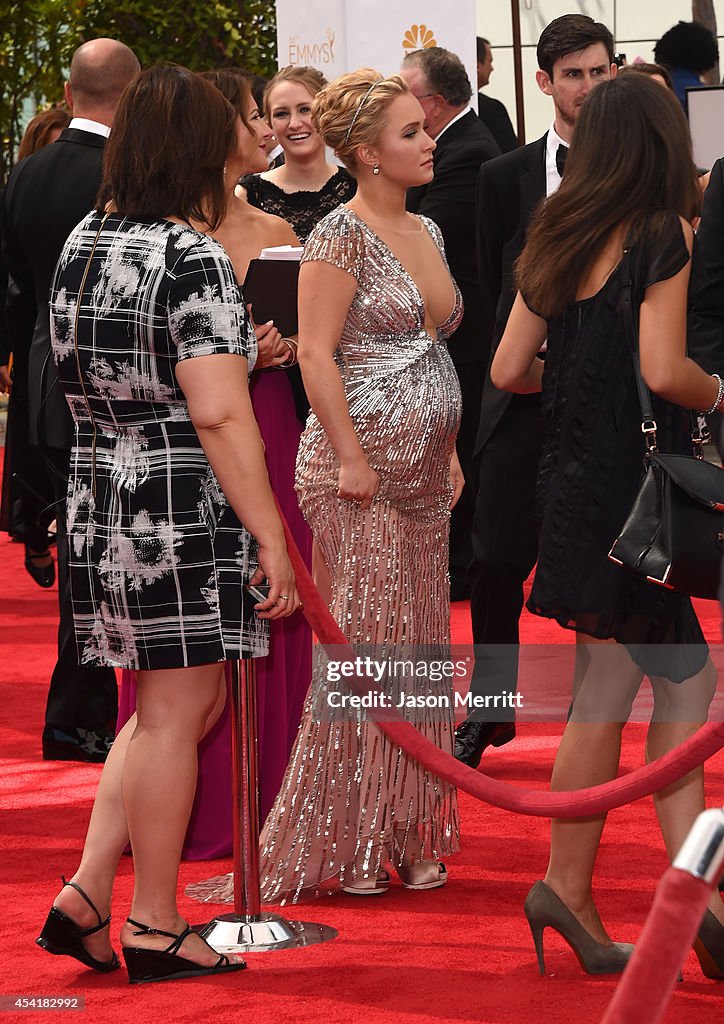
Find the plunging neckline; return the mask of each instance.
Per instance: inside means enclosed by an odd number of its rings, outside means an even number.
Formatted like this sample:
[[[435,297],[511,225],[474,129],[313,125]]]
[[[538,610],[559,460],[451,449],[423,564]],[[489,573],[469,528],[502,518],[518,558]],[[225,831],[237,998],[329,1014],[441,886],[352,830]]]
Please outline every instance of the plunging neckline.
[[[368,231],[387,252],[398,267],[418,298],[418,305],[422,312],[421,325],[426,334],[437,344],[437,338],[433,338],[426,329],[425,320],[426,305],[420,289],[403,263],[381,236],[349,206],[344,207],[351,214],[364,229]],[[451,311],[441,324],[434,324],[435,329],[439,335],[448,324],[453,320],[458,308],[458,288],[451,274],[450,276],[453,286],[453,305]],[[446,267],[445,261],[433,236],[428,227],[426,217],[419,216],[420,222],[435,246],[440,256],[443,267]]]

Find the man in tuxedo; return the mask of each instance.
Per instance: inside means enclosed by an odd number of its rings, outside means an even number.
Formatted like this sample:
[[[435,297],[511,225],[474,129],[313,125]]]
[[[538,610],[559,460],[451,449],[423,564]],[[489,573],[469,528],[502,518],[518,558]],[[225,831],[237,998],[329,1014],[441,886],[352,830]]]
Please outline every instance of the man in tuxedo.
[[[82,44],[73,55],[64,97],[74,116],[57,141],[25,159],[14,168],[6,187],[2,253],[17,290],[19,344],[29,344],[29,389],[30,441],[40,446],[53,471],[56,506],[58,574],[60,614],[57,662],[51,677],[42,743],[44,759],[104,761],[112,741],[117,709],[117,688],[114,669],[78,665],[67,566],[66,491],[73,434],[72,419],[56,374],[50,343],[48,296],[54,268],[69,232],[94,206],[102,175],[103,149],[120,95],[141,67],[131,49],[116,40],[101,38]]]
[[[471,536],[475,494],[473,450],[478,427],[483,380],[489,357],[493,323],[478,280],[475,232],[475,195],[480,165],[501,153],[495,140],[470,107],[472,89],[464,66],[456,55],[440,47],[417,50],[406,57],[400,72],[424,110],[427,131],[436,141],[433,162],[434,177],[429,184],[409,189],[407,210],[430,217],[441,228],[451,272],[461,291],[465,307],[464,318],[449,342],[449,351],[458,374],[463,398],[463,410],[457,449],[466,484],[461,497],[452,514],[450,538],[451,599],[468,599],[470,592],[468,569],[472,557]]]
[[[511,122],[508,112],[503,103],[496,99],[484,95],[482,91],[489,83],[493,68],[493,62],[491,45],[487,39],[477,36],[476,40],[477,62],[478,115],[489,129],[499,146],[502,153],[510,152],[518,147],[518,141]]]
[[[478,490],[474,517],[471,609],[474,644],[495,646],[478,653],[471,691],[480,696],[517,690],[519,620],[523,604],[523,585],[537,559],[534,501],[541,437],[539,395],[512,395],[494,388],[487,369],[475,453],[478,464]],[[566,154],[583,101],[593,87],[615,75],[613,38],[607,27],[584,15],[574,14],[557,18],[544,29],[537,46],[537,85],[554,103],[554,122],[541,139],[483,165],[479,174],[477,216],[479,278],[495,314],[491,359],[503,334],[516,293],[514,266],[526,240],[529,223],[537,205],[560,186]],[[492,721],[489,712],[479,711],[468,717],[457,729],[455,754],[463,762],[476,767],[487,744],[501,745],[514,737],[516,729],[508,711],[497,716],[508,721]]]

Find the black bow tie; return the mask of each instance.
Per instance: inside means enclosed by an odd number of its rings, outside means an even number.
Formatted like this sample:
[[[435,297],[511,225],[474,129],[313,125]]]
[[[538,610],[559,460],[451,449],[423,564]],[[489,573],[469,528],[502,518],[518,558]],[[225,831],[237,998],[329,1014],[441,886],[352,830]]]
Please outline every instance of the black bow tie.
[[[569,147],[563,144],[559,144],[556,153],[556,166],[561,179],[564,175],[566,159],[568,155]]]

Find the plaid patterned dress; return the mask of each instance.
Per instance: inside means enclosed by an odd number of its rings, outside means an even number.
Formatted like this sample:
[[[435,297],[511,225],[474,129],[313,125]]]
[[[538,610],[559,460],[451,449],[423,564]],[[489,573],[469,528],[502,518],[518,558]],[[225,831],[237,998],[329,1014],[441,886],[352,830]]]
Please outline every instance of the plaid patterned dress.
[[[257,345],[230,262],[220,244],[188,227],[165,221],[133,221],[113,213],[105,221],[94,211],[73,230],[62,252],[51,289],[50,304],[53,353],[76,426],[68,489],[69,568],[79,662],[145,670],[184,667],[267,653],[267,626],[255,616],[244,586],[256,568],[254,542],[231,510],[208,463],[174,374],[178,361],[211,354],[244,354],[253,368]]]

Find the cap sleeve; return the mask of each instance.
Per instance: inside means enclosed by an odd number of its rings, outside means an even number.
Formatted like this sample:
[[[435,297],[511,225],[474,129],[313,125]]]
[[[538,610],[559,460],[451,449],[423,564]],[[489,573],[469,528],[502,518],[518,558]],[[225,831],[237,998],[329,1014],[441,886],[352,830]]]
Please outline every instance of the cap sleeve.
[[[644,291],[652,285],[671,278],[678,274],[689,261],[690,256],[679,216],[668,210],[660,219],[658,217],[650,222],[641,246],[640,265],[635,278],[641,282],[641,287]]]
[[[423,222],[429,233],[440,250],[445,259],[445,249],[444,240],[441,229],[435,221],[424,215],[418,215],[419,220]]]
[[[359,280],[364,262],[365,250],[365,240],[362,227],[351,212],[345,209],[337,209],[321,220],[313,230],[306,242],[301,262],[321,261],[340,268]]]
[[[169,274],[171,279],[167,308],[169,331],[177,350],[178,360],[213,354],[238,354],[248,358],[252,367],[256,357],[256,340],[231,263],[224,249],[213,239],[204,236],[187,247]]]

